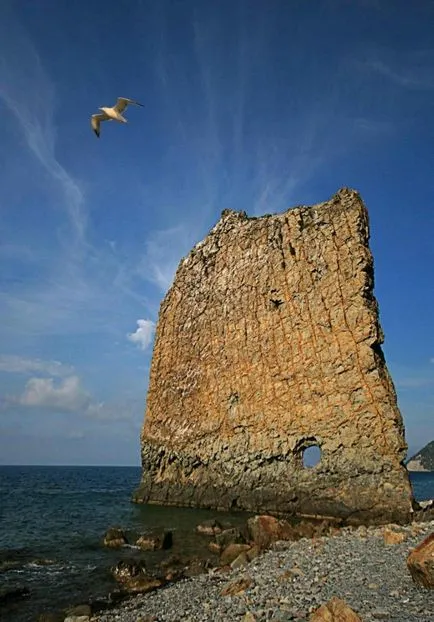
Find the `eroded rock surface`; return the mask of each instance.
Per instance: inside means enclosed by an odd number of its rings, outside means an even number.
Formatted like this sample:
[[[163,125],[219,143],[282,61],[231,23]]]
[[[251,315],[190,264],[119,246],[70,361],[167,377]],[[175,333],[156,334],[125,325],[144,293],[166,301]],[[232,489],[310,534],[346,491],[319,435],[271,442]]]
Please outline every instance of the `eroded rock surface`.
[[[411,511],[412,495],[406,469],[402,465],[406,450],[402,420],[381,347],[383,340],[373,288],[373,259],[370,251],[368,214],[358,193],[344,187],[328,202],[308,207],[298,207],[277,215],[249,219],[245,213],[225,210],[216,226],[179,264],[174,283],[161,305],[151,368],[145,420],[141,436],[142,482],[133,499],[140,502],[338,517],[351,522],[407,522]],[[321,461],[313,469],[303,466],[304,451],[314,444],[321,449]]]

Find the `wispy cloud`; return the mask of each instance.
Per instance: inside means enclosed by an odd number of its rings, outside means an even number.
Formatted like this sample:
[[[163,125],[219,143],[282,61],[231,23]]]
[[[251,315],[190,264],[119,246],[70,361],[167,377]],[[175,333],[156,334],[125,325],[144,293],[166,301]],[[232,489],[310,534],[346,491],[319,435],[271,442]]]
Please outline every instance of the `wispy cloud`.
[[[162,292],[166,292],[172,283],[178,265],[181,259],[192,247],[196,241],[194,234],[194,224],[191,228],[186,225],[181,224],[167,229],[155,231],[149,235],[145,243],[145,251],[138,263],[136,269],[136,273],[142,278],[155,284]]]
[[[0,355],[0,372],[17,373],[23,374],[32,373],[41,373],[56,377],[63,377],[72,374],[73,368],[58,361],[46,361],[39,359],[31,359],[15,355]]]
[[[360,67],[365,68],[385,78],[394,84],[405,89],[418,90],[430,90],[434,89],[434,49],[413,50],[410,54],[407,49],[405,55],[397,52],[393,53],[389,50],[381,49],[376,50],[370,51],[368,59],[362,62],[358,63]]]
[[[2,42],[0,54],[0,99],[15,118],[26,140],[27,146],[52,179],[58,184],[63,196],[62,205],[68,218],[74,243],[81,245],[84,241],[87,217],[84,202],[84,195],[80,183],[69,174],[56,157],[56,137],[55,114],[56,95],[54,86],[43,66],[41,59],[30,38],[12,14],[3,15],[0,24],[0,38]],[[71,241],[71,234],[62,241]]]
[[[135,332],[127,334],[127,339],[138,346],[141,350],[146,350],[152,341],[153,336],[155,329],[155,324],[153,321],[144,319],[138,319],[137,322],[138,327]]]

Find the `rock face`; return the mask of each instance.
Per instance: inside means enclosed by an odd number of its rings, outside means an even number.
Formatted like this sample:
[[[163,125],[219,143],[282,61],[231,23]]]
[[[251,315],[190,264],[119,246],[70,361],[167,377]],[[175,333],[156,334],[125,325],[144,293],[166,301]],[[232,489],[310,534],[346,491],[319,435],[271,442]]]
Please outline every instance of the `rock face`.
[[[407,464],[407,469],[410,471],[434,471],[434,440],[433,440],[420,450],[417,454],[410,458]]]
[[[151,368],[145,420],[141,437],[142,481],[133,498],[136,502],[337,517],[353,522],[408,522],[413,499],[404,460],[406,451],[403,424],[381,347],[383,340],[373,288],[373,260],[369,247],[368,214],[358,193],[344,187],[328,202],[308,207],[298,207],[277,215],[249,219],[245,213],[225,210],[215,228],[180,262],[174,282],[161,305]],[[313,445],[321,449],[321,461],[313,468],[304,467],[304,451]]]

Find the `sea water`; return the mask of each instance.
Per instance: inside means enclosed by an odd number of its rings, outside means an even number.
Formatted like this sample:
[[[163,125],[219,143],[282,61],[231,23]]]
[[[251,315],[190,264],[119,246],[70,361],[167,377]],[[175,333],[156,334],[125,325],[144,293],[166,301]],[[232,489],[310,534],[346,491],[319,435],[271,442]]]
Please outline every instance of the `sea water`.
[[[10,622],[34,622],[39,613],[58,609],[107,595],[116,586],[109,569],[122,558],[135,554],[133,549],[110,550],[102,546],[102,540],[107,527],[120,525],[134,538],[140,534],[155,528],[165,528],[175,532],[173,552],[185,555],[207,555],[207,539],[194,537],[194,526],[208,518],[229,519],[234,526],[245,521],[246,514],[225,514],[204,510],[138,505],[131,503],[131,494],[140,481],[140,467],[74,467],[0,466],[0,591],[14,587],[29,588],[29,596],[16,599],[0,607],[0,620]],[[434,473],[411,473],[414,495],[419,500],[434,498]],[[163,553],[155,552],[146,554],[151,564],[161,561]]]

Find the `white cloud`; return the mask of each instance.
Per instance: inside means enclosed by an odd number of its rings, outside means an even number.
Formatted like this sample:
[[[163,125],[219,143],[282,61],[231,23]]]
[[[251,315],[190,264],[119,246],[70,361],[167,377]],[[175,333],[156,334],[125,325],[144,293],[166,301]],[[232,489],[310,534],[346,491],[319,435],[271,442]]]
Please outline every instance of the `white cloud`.
[[[430,363],[433,364],[434,364],[434,357],[431,357],[429,360]]]
[[[136,344],[144,351],[150,344],[152,340],[155,329],[155,324],[152,320],[139,319],[137,321],[138,327],[134,333],[127,333],[127,339]]]
[[[81,386],[80,379],[76,376],[70,376],[55,384],[52,378],[32,378],[27,381],[23,394],[18,399],[19,404],[30,407],[41,407],[64,412],[74,412],[83,411],[88,409],[91,401],[90,396]]]
[[[0,355],[0,372],[15,373],[41,373],[57,377],[64,377],[72,374],[73,368],[69,366],[65,365],[58,361],[46,361],[39,359],[31,359],[14,355]]]

